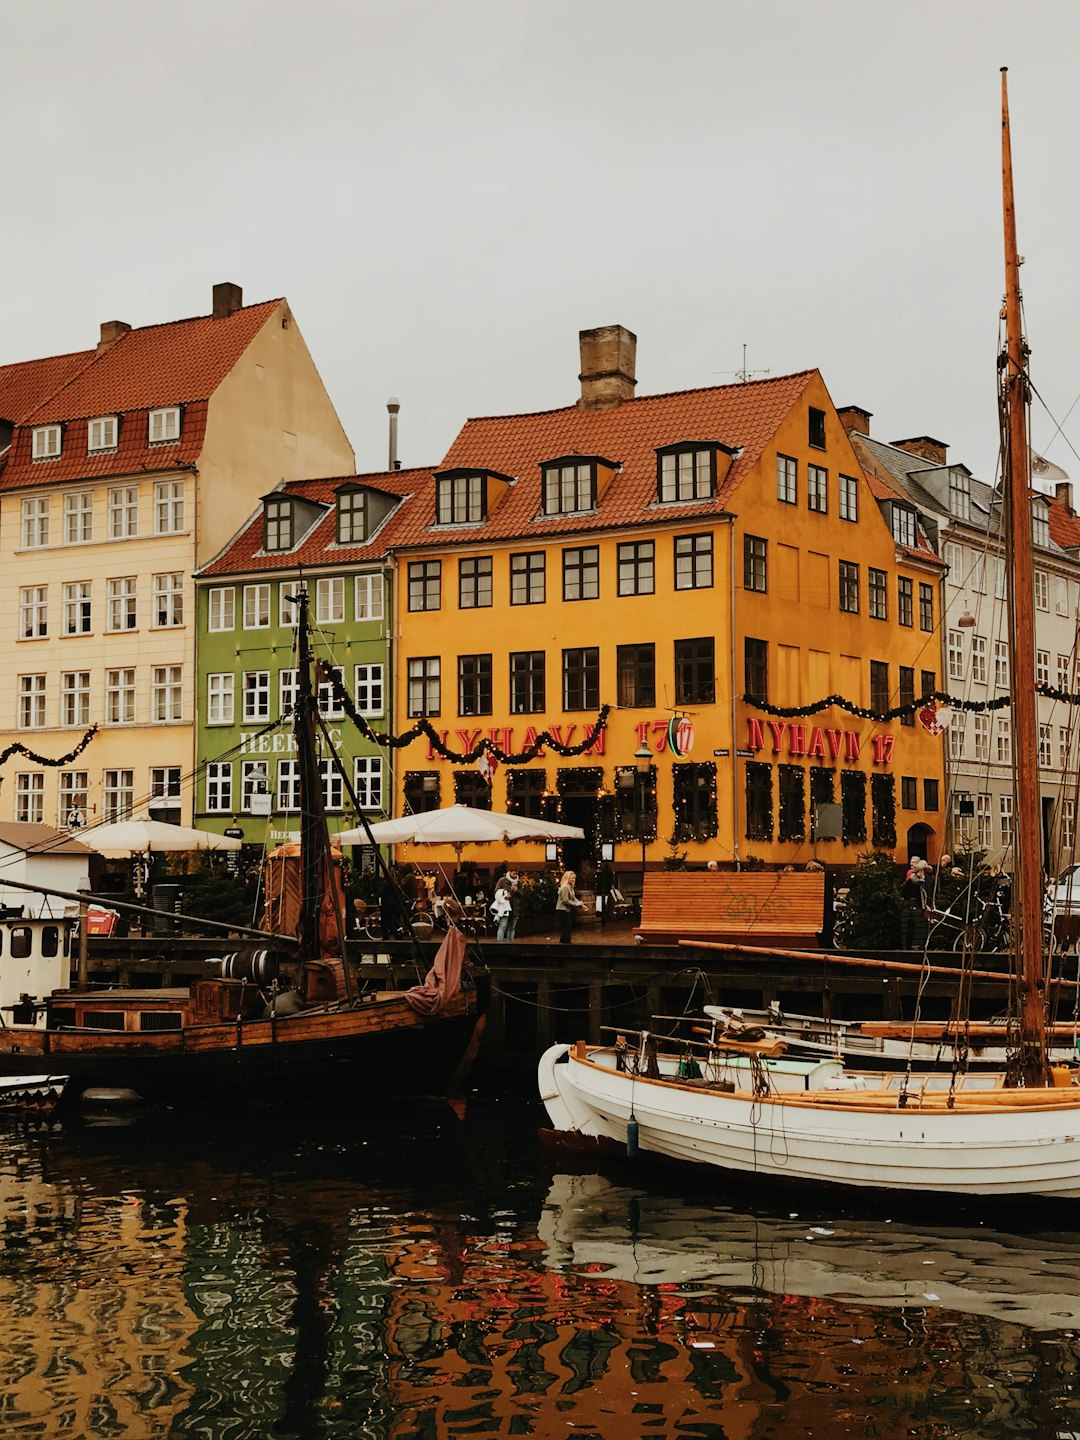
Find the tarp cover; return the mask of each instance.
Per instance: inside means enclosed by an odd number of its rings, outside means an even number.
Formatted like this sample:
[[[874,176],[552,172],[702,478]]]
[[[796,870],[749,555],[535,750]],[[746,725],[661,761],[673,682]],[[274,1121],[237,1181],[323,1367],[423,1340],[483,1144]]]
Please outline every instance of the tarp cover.
[[[277,935],[295,937],[298,931],[301,907],[302,885],[300,846],[291,842],[278,847],[266,857],[264,877],[264,905],[263,928]],[[344,900],[340,853],[332,852],[333,887],[324,883],[319,916],[320,955],[340,956],[344,921]]]
[[[425,1015],[437,1015],[460,989],[461,975],[466,948],[466,938],[460,930],[452,926],[449,930],[439,949],[423,984],[405,992],[405,999],[417,1013]]]

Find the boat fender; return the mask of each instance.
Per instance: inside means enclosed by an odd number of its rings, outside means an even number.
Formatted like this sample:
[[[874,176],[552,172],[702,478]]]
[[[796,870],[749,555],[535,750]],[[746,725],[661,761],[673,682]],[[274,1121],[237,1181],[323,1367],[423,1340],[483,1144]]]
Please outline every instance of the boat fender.
[[[267,1005],[264,1018],[280,1017],[298,1013],[305,1008],[304,1000],[296,990],[286,990],[275,995]]]
[[[627,1156],[632,1159],[637,1157],[639,1152],[639,1127],[636,1118],[631,1114],[626,1125],[626,1144]]]

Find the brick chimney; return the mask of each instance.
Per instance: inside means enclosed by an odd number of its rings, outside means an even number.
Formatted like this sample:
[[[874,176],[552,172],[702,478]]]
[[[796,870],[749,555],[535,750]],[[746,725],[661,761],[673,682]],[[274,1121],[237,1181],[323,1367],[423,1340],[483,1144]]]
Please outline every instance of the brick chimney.
[[[101,354],[108,350],[123,334],[129,332],[132,327],[126,322],[114,320],[106,322],[102,322],[100,328],[100,338],[96,348],[96,353]]]
[[[1060,481],[1055,484],[1055,499],[1070,515],[1074,515],[1073,498],[1073,489],[1071,481]]]
[[[870,422],[873,414],[857,406],[847,406],[838,409],[837,414],[847,434],[856,433],[870,436],[871,432]]]
[[[892,442],[893,446],[923,458],[935,465],[945,465],[947,461],[947,444],[928,436],[919,436]]]
[[[215,319],[228,317],[243,306],[242,288],[232,282],[221,282],[213,285],[213,305],[212,314]]]
[[[576,405],[583,410],[613,408],[632,398],[636,384],[636,336],[622,325],[610,325],[579,332],[581,397]]]

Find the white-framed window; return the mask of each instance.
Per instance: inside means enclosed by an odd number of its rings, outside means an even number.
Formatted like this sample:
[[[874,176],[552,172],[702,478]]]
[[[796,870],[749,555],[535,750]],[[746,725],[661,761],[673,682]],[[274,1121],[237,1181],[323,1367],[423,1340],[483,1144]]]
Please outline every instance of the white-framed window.
[[[1067,769],[1070,749],[1070,731],[1068,726],[1058,726],[1058,766],[1063,771]]]
[[[988,658],[986,637],[975,633],[972,637],[971,658],[971,665],[972,671],[971,678],[974,683],[986,684],[988,679]]]
[[[1036,654],[1035,674],[1036,684],[1049,684],[1050,670],[1050,655],[1048,651],[1037,649]]]
[[[995,599],[1004,600],[1006,596],[1006,570],[1004,561],[997,557],[994,561],[994,572],[995,582],[994,589]]]
[[[1004,793],[999,796],[1000,842],[1002,846],[1007,846],[1012,842],[1013,834],[1013,798],[1011,794]]]
[[[1067,798],[1063,800],[1060,833],[1060,842],[1063,853],[1063,858],[1072,858],[1076,840],[1076,806],[1074,798]]]
[[[47,637],[48,632],[47,603],[48,587],[43,585],[22,587],[19,593],[19,639],[35,639]]]
[[[47,677],[44,673],[18,676],[18,706],[19,728],[24,730],[44,728],[46,718],[46,689]]]
[[[336,698],[332,681],[329,679],[319,682],[317,689],[317,701],[319,713],[325,718],[341,718],[344,713],[340,703]],[[332,675],[344,689],[344,678],[342,668],[334,666],[332,670]]]
[[[257,629],[268,628],[270,624],[270,585],[266,583],[244,585],[243,590],[243,629]]]
[[[381,756],[355,756],[354,761],[354,789],[359,807],[363,812],[380,811],[383,807],[383,762]]]
[[[839,515],[840,519],[853,523],[858,521],[858,481],[856,477],[840,474],[839,479]]]
[[[50,500],[48,496],[36,496],[22,499],[21,504],[21,544],[24,549],[43,548],[49,546],[50,532]]]
[[[93,492],[89,491],[67,492],[63,499],[64,533],[64,543],[70,545],[90,542],[93,537]]]
[[[943,558],[948,568],[948,584],[959,587],[963,582],[964,577],[963,570],[964,559],[962,546],[951,541],[943,546]]]
[[[1072,663],[1071,656],[1067,654],[1057,653],[1057,687],[1062,690],[1071,691]]]
[[[241,810],[246,813],[251,813],[253,809],[253,800],[256,796],[260,797],[269,796],[269,761],[243,761],[241,767]]]
[[[1006,764],[1011,763],[1012,754],[1011,731],[1011,720],[1007,717],[999,715],[997,720],[996,735],[996,760],[1000,763]]]
[[[1054,581],[1055,613],[1060,616],[1065,616],[1069,615],[1068,596],[1068,580],[1062,576],[1056,576]]]
[[[299,762],[291,760],[284,760],[278,762],[277,789],[277,809],[281,812],[295,812],[300,810],[300,783]]]
[[[103,774],[103,819],[107,822],[123,819],[130,815],[134,801],[134,769],[106,769]]]
[[[183,575],[180,571],[153,575],[153,626],[169,628],[181,626],[184,620]]]
[[[158,535],[181,533],[184,528],[184,482],[180,480],[155,481],[154,490],[154,533]]]
[[[107,509],[108,517],[108,533],[110,540],[119,540],[136,537],[138,533],[138,489],[135,485],[109,488]]]
[[[88,453],[92,453],[115,450],[117,445],[118,423],[115,415],[88,420]]]
[[[955,760],[964,759],[966,747],[966,730],[962,716],[957,716],[950,724],[946,733],[949,738],[949,754],[951,759]]]
[[[61,673],[61,725],[84,727],[90,723],[90,672],[86,670],[66,672]]]
[[[949,629],[947,639],[948,678],[952,681],[964,681],[964,666],[963,637],[961,631]]]
[[[61,453],[61,425],[48,425],[34,428],[32,432],[32,457],[34,461],[54,459],[59,457]]]
[[[384,714],[384,668],[382,664],[357,664],[354,670],[354,694],[357,711],[365,717],[380,716]]]
[[[137,578],[133,576],[109,579],[107,583],[107,630],[115,632],[135,629],[137,625]]]
[[[164,810],[178,810],[181,794],[181,768],[177,766],[150,767],[150,788],[151,814],[160,813]],[[163,801],[176,803],[163,804]]]
[[[793,505],[797,503],[797,462],[795,458],[778,453],[776,458],[777,478],[777,498],[780,502]]]
[[[382,574],[361,574],[354,578],[354,618],[359,621],[373,621],[382,619],[384,612],[384,590]]]
[[[68,636],[87,634],[91,633],[92,626],[91,581],[64,583],[62,590],[62,613],[63,635]]]
[[[336,761],[330,758],[319,760],[319,768],[325,809],[328,813],[339,812],[343,809],[344,792],[343,777]]]
[[[1009,648],[1007,642],[1000,640],[996,640],[994,646],[995,686],[1000,689],[1009,689]]]
[[[974,757],[975,761],[988,761],[989,755],[990,717],[989,713],[975,713],[973,720]]]
[[[949,471],[948,500],[949,514],[958,519],[969,520],[971,513],[970,477],[962,470],[954,468]]]
[[[182,667],[178,665],[156,666],[152,668],[152,717],[155,723],[165,723],[182,720]]]
[[[243,675],[243,723],[254,723],[268,719],[270,710],[269,697],[269,671],[246,671]]]
[[[205,807],[207,811],[216,813],[232,811],[232,797],[233,767],[231,762],[211,762],[206,765],[205,776]]]
[[[299,596],[302,591],[306,591],[306,586],[297,581],[283,581],[279,587],[279,623],[284,628],[295,628],[297,624],[299,611],[299,605],[297,601],[289,598]]]
[[[334,624],[343,622],[345,617],[345,582],[343,577],[318,578],[316,586],[316,624]]]
[[[84,770],[73,771],[64,769],[59,774],[57,823],[60,827],[71,830],[80,828],[86,825],[88,817],[88,772]]]
[[[16,818],[19,822],[40,824],[44,821],[44,772],[36,772],[18,772],[16,778]]]
[[[1052,726],[1048,723],[1040,723],[1039,728],[1039,764],[1041,768],[1050,768],[1052,764]]]
[[[231,725],[234,721],[234,675],[230,673],[210,673],[207,677],[207,723],[211,725]]]
[[[977,845],[980,849],[990,849],[993,844],[993,825],[991,805],[991,796],[987,793],[978,793],[976,799]]]
[[[178,407],[169,407],[149,411],[148,420],[148,440],[150,445],[155,445],[176,442],[180,437],[180,411]]]
[[[129,724],[135,721],[135,670],[132,666],[106,670],[106,722],[112,724]]]
[[[1049,578],[1047,572],[1035,569],[1034,576],[1034,600],[1036,609],[1043,611],[1049,611]]]
[[[1048,548],[1050,544],[1049,513],[1049,506],[1047,501],[1041,498],[1032,500],[1031,505],[1031,514],[1032,544]]]
[[[231,586],[210,588],[208,598],[208,631],[213,632],[233,631],[235,624],[235,589]]]
[[[298,692],[297,673],[296,669],[284,669],[279,672],[279,715],[283,718],[291,712],[295,706]]]
[[[982,553],[975,551],[972,556],[970,572],[970,587],[974,593],[983,594],[985,589],[985,558]]]

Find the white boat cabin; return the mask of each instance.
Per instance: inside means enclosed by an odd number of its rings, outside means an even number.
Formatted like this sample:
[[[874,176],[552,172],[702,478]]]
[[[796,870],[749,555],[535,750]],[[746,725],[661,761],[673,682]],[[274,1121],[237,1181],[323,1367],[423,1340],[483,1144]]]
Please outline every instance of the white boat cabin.
[[[77,906],[55,895],[18,889],[4,884],[6,880],[42,888],[42,892],[53,886],[62,891],[75,892],[89,889],[92,849],[65,831],[43,824],[24,822],[0,822],[0,912],[28,917],[47,916],[55,917],[77,914]]]

